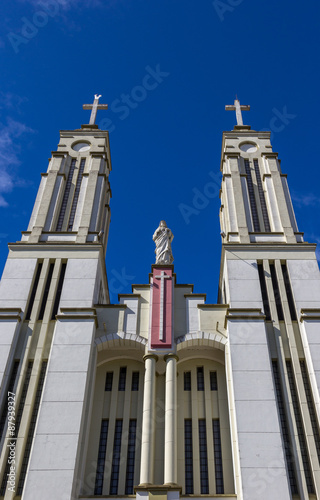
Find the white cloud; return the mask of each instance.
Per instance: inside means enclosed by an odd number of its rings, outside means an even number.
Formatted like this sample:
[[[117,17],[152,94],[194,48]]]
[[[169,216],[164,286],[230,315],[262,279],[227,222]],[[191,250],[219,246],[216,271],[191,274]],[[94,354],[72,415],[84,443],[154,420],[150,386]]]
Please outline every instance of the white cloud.
[[[302,207],[309,206],[316,206],[320,204],[320,197],[319,197],[312,193],[304,194],[298,194],[294,192],[292,192],[292,199],[296,206]]]
[[[6,200],[4,195],[12,191],[14,186],[21,185],[21,182],[16,177],[16,168],[21,163],[18,155],[20,150],[16,140],[19,137],[24,134],[33,132],[33,130],[22,123],[9,118],[6,125],[0,125],[0,207],[4,207],[8,206],[8,202]]]

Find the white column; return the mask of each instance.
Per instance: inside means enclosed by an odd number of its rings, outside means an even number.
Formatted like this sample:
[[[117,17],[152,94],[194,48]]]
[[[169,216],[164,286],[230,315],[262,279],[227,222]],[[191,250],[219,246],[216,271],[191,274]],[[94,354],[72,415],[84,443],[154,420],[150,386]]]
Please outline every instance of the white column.
[[[140,484],[142,485],[152,484],[153,478],[154,454],[154,425],[155,389],[155,368],[158,357],[152,354],[144,356],[145,366],[144,391],[143,402],[142,429],[141,456],[140,479]]]
[[[164,484],[177,485],[177,370],[176,366],[178,358],[175,354],[168,354],[164,359],[166,362],[166,375],[165,398],[165,453],[164,476]]]

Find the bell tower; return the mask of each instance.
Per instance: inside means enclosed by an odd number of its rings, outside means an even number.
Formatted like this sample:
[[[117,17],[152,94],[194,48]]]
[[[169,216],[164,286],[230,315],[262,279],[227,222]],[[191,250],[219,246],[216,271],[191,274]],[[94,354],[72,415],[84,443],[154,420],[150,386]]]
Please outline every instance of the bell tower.
[[[83,433],[90,404],[90,386],[95,368],[94,338],[97,322],[94,305],[109,303],[109,297],[105,266],[105,258],[110,219],[109,205],[111,194],[109,182],[111,162],[108,132],[100,130],[95,123],[97,111],[108,107],[100,104],[97,94],[92,105],[84,105],[84,109],[92,109],[90,123],[76,130],[61,130],[57,150],[52,152],[47,172],[43,174],[28,229],[22,233],[21,241],[9,244],[9,254],[1,281],[0,298],[0,328],[1,336],[0,377],[2,382],[1,403],[1,420],[0,497],[8,500],[22,495],[25,500],[39,498],[56,499],[73,498],[77,485],[75,480],[80,474],[83,459],[79,447],[85,446]],[[8,391],[14,395],[14,420],[8,425]],[[14,454],[14,470],[10,464],[10,453]]]
[[[320,493],[319,461],[320,456],[319,411],[319,341],[314,332],[319,327],[320,311],[320,275],[315,253],[316,245],[305,242],[302,234],[298,230],[287,182],[287,176],[282,171],[278,154],[273,152],[269,132],[255,131],[243,123],[241,111],[251,109],[235,100],[234,105],[225,108],[236,111],[237,124],[232,131],[223,133],[221,163],[222,179],[220,220],[222,241],[222,256],[218,302],[230,305],[226,317],[229,339],[228,370],[232,373],[231,390],[233,394],[232,429],[237,429],[234,452],[239,469],[238,489],[246,500],[274,498],[309,498]],[[248,448],[248,442],[251,450],[259,450],[264,466]],[[268,468],[267,477],[263,467],[267,464]]]

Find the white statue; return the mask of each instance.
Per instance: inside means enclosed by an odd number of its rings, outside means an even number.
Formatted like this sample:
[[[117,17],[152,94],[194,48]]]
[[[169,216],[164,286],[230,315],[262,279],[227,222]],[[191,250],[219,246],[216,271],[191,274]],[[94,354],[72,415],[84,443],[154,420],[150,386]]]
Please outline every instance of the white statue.
[[[157,246],[155,251],[156,255],[156,264],[172,264],[173,258],[171,247],[171,243],[174,237],[171,231],[167,226],[165,221],[161,220],[159,226],[156,230],[153,236],[153,240]]]

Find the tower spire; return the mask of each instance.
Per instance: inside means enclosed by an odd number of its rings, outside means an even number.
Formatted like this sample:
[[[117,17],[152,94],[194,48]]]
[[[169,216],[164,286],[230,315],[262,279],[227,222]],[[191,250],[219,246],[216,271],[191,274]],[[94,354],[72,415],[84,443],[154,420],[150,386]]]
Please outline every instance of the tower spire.
[[[240,105],[240,101],[236,98],[234,101],[234,105],[227,105],[225,106],[225,110],[230,111],[236,111],[236,115],[237,123],[238,127],[239,125],[241,126],[243,125],[242,112],[240,111],[245,110],[250,110],[250,105]]]

